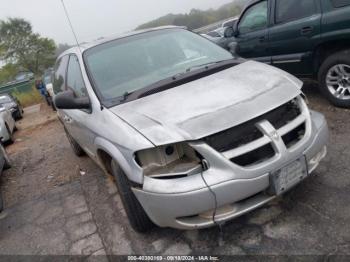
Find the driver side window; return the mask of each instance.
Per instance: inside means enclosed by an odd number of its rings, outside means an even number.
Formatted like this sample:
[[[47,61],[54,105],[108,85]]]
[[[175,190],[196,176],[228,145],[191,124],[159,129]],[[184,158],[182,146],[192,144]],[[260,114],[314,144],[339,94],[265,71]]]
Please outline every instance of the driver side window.
[[[67,74],[67,88],[73,91],[76,97],[80,98],[87,97],[87,92],[82,75],[78,59],[75,55],[70,55],[69,60]]]
[[[267,1],[264,1],[250,7],[245,13],[239,24],[238,29],[240,33],[247,33],[258,30],[263,29],[267,27],[268,18],[267,17]]]

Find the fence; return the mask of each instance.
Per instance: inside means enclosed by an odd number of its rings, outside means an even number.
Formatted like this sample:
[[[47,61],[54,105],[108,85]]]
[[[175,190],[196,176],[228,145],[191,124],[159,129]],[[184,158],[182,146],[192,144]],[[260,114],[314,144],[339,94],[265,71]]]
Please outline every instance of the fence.
[[[11,94],[19,100],[20,102],[24,107],[40,103],[42,102],[42,98],[40,94],[37,89],[36,89],[34,84],[34,80],[27,80],[25,81],[15,82],[1,86],[0,87],[0,94],[2,94],[6,93]]]

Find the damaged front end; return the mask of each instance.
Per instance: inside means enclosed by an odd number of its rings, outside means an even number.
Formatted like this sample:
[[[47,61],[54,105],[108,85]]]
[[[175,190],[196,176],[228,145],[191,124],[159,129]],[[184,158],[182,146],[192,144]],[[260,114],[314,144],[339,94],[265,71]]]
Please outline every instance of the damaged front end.
[[[293,186],[308,176],[316,167],[324,156],[328,139],[328,129],[324,117],[318,113],[309,111],[303,99],[299,96],[277,108],[237,126],[202,138],[195,141],[183,142],[155,147],[137,152],[135,156],[137,162],[143,170],[144,176],[144,182],[141,188],[133,188],[134,193],[152,221],[162,227],[171,227],[185,229],[203,228],[235,218],[256,208],[275,198],[278,193],[271,191],[272,186],[272,175],[295,161],[303,160],[308,170]],[[290,188],[284,188],[280,193],[284,193]]]
[[[136,154],[136,162],[143,168],[144,174],[147,177],[158,179],[174,179],[181,178],[189,176],[193,174],[197,174],[202,171],[201,157],[188,143],[184,142],[175,144],[167,145],[141,151]]]

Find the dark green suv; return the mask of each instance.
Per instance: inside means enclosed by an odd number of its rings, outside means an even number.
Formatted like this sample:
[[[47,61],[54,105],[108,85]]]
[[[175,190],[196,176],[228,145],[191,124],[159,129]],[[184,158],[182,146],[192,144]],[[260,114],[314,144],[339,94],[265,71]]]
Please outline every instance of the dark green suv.
[[[271,64],[297,76],[301,78],[312,78],[318,80],[321,91],[334,105],[342,107],[350,107],[350,0],[261,0],[254,1],[245,8],[234,28],[226,28],[225,37],[235,36],[236,40],[232,47],[234,52],[243,57]]]

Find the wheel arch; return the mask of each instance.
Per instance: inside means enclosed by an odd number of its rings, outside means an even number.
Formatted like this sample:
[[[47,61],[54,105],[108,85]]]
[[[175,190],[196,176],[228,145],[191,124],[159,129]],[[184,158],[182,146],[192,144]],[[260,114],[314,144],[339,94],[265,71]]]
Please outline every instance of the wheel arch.
[[[129,180],[138,184],[143,184],[143,176],[142,169],[138,166],[133,157],[130,157],[130,160],[126,159],[122,153],[115,145],[108,141],[102,138],[96,138],[95,141],[97,158],[99,163],[101,164],[103,168],[107,173],[112,174],[111,160],[115,160],[116,162],[121,168],[127,176]]]
[[[335,40],[322,43],[316,47],[313,57],[313,64],[314,76],[317,76],[320,67],[327,57],[335,53],[346,50],[350,50],[350,39],[342,39],[338,40]]]

